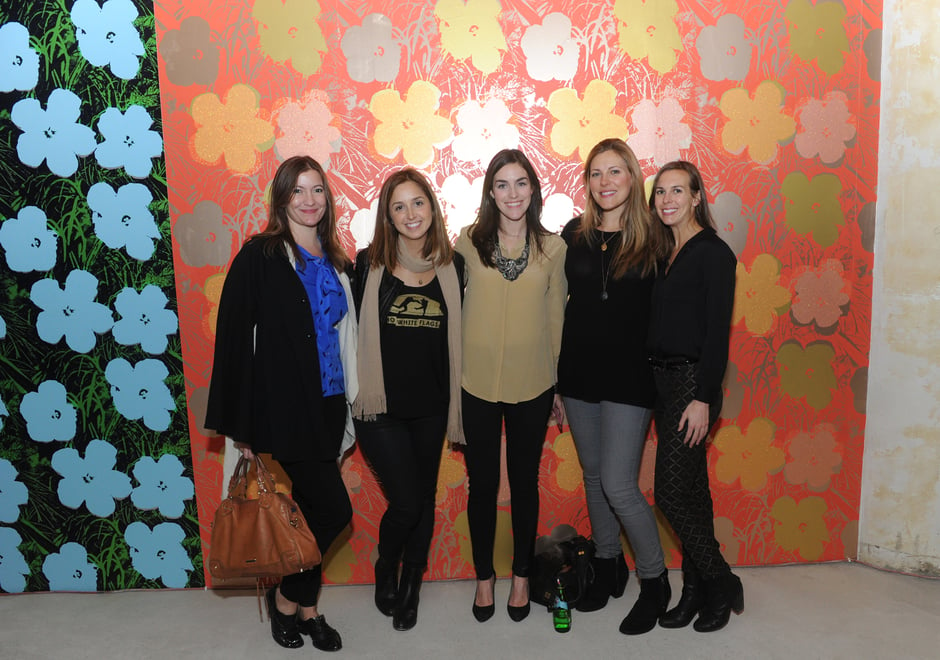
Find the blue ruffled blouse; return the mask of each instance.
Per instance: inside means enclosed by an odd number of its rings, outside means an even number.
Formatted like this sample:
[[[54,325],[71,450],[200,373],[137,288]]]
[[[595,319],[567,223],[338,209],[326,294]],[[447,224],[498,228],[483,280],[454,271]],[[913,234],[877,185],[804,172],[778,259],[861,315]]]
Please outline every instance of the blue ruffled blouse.
[[[339,335],[336,325],[349,310],[345,294],[335,270],[326,258],[312,255],[302,247],[297,246],[307,265],[304,269],[298,261],[296,271],[308,295],[315,327],[323,396],[329,396],[344,393],[344,378],[339,345]]]

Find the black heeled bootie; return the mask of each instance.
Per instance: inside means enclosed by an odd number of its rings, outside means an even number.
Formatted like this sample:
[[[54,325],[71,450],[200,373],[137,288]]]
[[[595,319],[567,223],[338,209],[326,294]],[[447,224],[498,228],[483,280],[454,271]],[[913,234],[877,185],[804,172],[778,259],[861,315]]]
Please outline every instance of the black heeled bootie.
[[[585,594],[574,606],[577,611],[588,612],[599,610],[606,606],[610,597],[617,598],[622,597],[629,579],[629,569],[626,564],[623,552],[618,555],[613,558],[593,558],[591,562],[593,574],[593,579]]]
[[[404,631],[409,630],[416,625],[419,600],[419,593],[422,581],[424,567],[409,566],[403,565],[398,591],[398,601],[393,614],[393,626],[395,630]]]
[[[640,593],[638,599],[631,610],[621,623],[619,629],[621,633],[628,635],[634,635],[646,633],[654,628],[658,620],[666,611],[671,595],[671,589],[668,579],[668,571],[664,570],[657,578],[640,578]]]
[[[700,577],[695,573],[683,571],[683,585],[680,599],[675,607],[659,618],[659,625],[665,628],[674,629],[686,627],[693,621],[705,604],[705,591]]]
[[[737,614],[742,614],[744,607],[743,587],[739,578],[731,573],[724,576],[703,581],[705,589],[705,604],[693,625],[694,629],[699,632],[711,632],[719,630],[726,626],[730,619],[730,615],[733,610]]]
[[[300,621],[299,625],[301,632],[310,636],[313,646],[322,651],[339,651],[342,647],[342,642],[340,634],[328,624],[323,614],[313,618]]]
[[[294,649],[303,646],[303,639],[300,634],[296,614],[290,615],[284,614],[278,611],[276,605],[276,594],[278,588],[276,584],[268,590],[266,594],[267,607],[271,626],[272,637],[282,647]]]
[[[398,564],[380,556],[377,560],[375,566],[375,604],[379,611],[387,616],[392,616],[394,612],[398,599]]]

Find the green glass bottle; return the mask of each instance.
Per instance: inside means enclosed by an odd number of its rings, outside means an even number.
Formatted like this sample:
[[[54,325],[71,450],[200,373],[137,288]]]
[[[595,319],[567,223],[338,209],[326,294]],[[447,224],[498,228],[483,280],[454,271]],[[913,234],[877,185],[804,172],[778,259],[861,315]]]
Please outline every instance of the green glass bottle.
[[[561,580],[556,578],[557,595],[553,612],[553,623],[555,631],[561,633],[567,633],[571,627],[571,612],[568,605]]]

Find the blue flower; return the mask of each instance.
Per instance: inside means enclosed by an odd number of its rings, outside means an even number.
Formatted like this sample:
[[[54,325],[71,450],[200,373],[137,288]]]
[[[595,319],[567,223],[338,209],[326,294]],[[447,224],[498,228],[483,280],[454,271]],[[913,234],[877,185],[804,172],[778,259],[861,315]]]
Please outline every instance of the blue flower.
[[[137,521],[132,523],[126,528],[124,536],[129,547],[133,567],[146,579],[161,579],[167,588],[182,588],[186,586],[188,579],[187,571],[193,570],[193,564],[182,545],[185,535],[183,530],[177,523],[159,523],[151,530],[145,523]]]
[[[19,517],[19,507],[25,504],[28,500],[28,489],[24,484],[16,480],[18,473],[10,461],[0,458],[0,522],[7,523],[14,523]],[[0,400],[0,414],[7,414]]]
[[[153,198],[146,186],[136,183],[131,183],[120,187],[117,192],[107,183],[99,182],[90,187],[87,196],[87,202],[92,214],[95,232],[99,239],[112,249],[126,248],[128,255],[144,262],[152,257],[155,248],[154,239],[160,239],[160,234],[151,212],[148,207]]]
[[[177,333],[178,321],[175,313],[165,308],[169,300],[159,287],[149,284],[139,294],[132,288],[128,287],[119,292],[115,300],[115,309],[122,316],[112,329],[112,334],[117,342],[123,345],[139,344],[144,351],[151,354],[161,354],[166,350],[168,343],[168,336]]]
[[[139,179],[149,177],[152,167],[152,159],[161,155],[163,149],[161,136],[150,128],[154,122],[146,109],[139,105],[132,105],[123,113],[115,107],[108,108],[99,119],[97,126],[98,130],[105,139],[96,149],[95,156],[100,166],[110,169],[123,167],[129,176]]]
[[[94,0],[77,0],[71,9],[71,19],[76,28],[76,35],[80,52],[91,65],[102,67],[109,64],[113,75],[123,79],[133,79],[139,70],[139,57],[144,54],[144,48],[138,32],[132,23],[138,17],[138,11],[129,0],[108,0],[101,6]]]
[[[97,591],[97,579],[98,571],[97,567],[89,562],[86,549],[80,544],[73,542],[67,542],[60,549],[59,553],[53,553],[46,556],[43,562],[42,571],[48,580],[50,591]]]
[[[132,501],[137,508],[144,510],[158,509],[165,518],[179,518],[184,512],[184,500],[192,499],[194,495],[194,485],[192,480],[181,475],[185,467],[175,455],[165,454],[157,461],[148,456],[142,457],[133,468],[133,474],[141,485],[135,488],[131,494]]]
[[[39,70],[39,54],[29,46],[29,32],[22,24],[11,22],[0,26],[0,92],[23,91],[29,91],[37,85]]]
[[[113,469],[116,462],[117,449],[106,441],[95,439],[88,443],[85,452],[85,459],[81,458],[78,451],[73,448],[63,448],[54,453],[51,460],[51,467],[64,478],[59,481],[57,490],[60,502],[66,507],[77,509],[84,503],[91,514],[101,517],[111,516],[115,509],[115,499],[125,499],[131,492],[131,481],[128,476]]]
[[[32,440],[37,442],[68,441],[75,436],[77,425],[77,414],[75,408],[67,402],[65,386],[54,380],[47,380],[40,384],[37,392],[30,392],[24,395],[20,405],[20,412],[27,424],[27,431]]]
[[[87,156],[95,150],[97,145],[93,131],[86,126],[77,123],[80,113],[81,100],[73,92],[63,89],[55,89],[49,94],[46,111],[42,110],[39,100],[31,98],[23,99],[14,104],[11,113],[12,122],[23,131],[17,141],[17,154],[23,164],[36,168],[45,160],[50,171],[60,177],[69,177],[76,172],[78,165],[77,156]]]
[[[4,425],[5,420],[4,418],[8,415],[8,411],[1,397],[0,400],[0,430],[2,430]]]
[[[112,328],[114,321],[109,307],[96,302],[98,279],[87,271],[76,269],[68,274],[63,290],[55,279],[42,279],[35,282],[30,291],[30,300],[41,309],[36,321],[37,334],[45,343],[56,344],[64,335],[69,348],[80,353],[88,353],[96,345],[96,333],[104,333]]]
[[[36,206],[27,206],[20,209],[17,217],[5,220],[0,228],[0,245],[5,250],[7,263],[10,269],[17,272],[47,271],[53,268],[56,262],[58,236],[54,231],[48,228],[46,214]]]
[[[18,593],[23,591],[25,587],[25,580],[24,576],[29,574],[29,567],[18,547],[22,542],[21,536],[14,529],[6,527],[0,527],[0,586],[6,593]]]
[[[148,428],[157,431],[164,431],[169,427],[171,418],[169,411],[176,409],[175,403],[164,381],[169,373],[164,363],[154,359],[145,359],[133,365],[123,358],[116,358],[107,364],[104,375],[111,386],[111,392],[116,409],[125,417],[132,420],[141,419]]]
[[[4,339],[6,336],[6,324],[5,320],[1,317],[0,318],[0,339]],[[1,426],[0,426],[1,429],[3,427]]]

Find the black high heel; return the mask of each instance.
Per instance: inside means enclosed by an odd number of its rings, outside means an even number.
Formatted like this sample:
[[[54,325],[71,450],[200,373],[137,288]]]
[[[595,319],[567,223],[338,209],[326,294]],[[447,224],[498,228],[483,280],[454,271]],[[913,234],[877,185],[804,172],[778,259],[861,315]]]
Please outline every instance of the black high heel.
[[[301,647],[304,643],[299,631],[296,615],[289,615],[279,612],[276,606],[276,593],[279,586],[275,585],[270,588],[266,594],[266,600],[271,626],[272,638],[283,647],[292,649]]]
[[[520,622],[528,616],[530,612],[530,602],[527,601],[523,606],[514,606],[507,603],[507,611],[510,618],[515,622]]]
[[[476,595],[472,607],[472,612],[474,617],[477,621],[482,623],[490,619],[495,614],[495,603],[490,605],[482,606],[476,604]],[[495,574],[490,578],[482,581],[492,581],[495,599],[495,585],[496,577]]]

